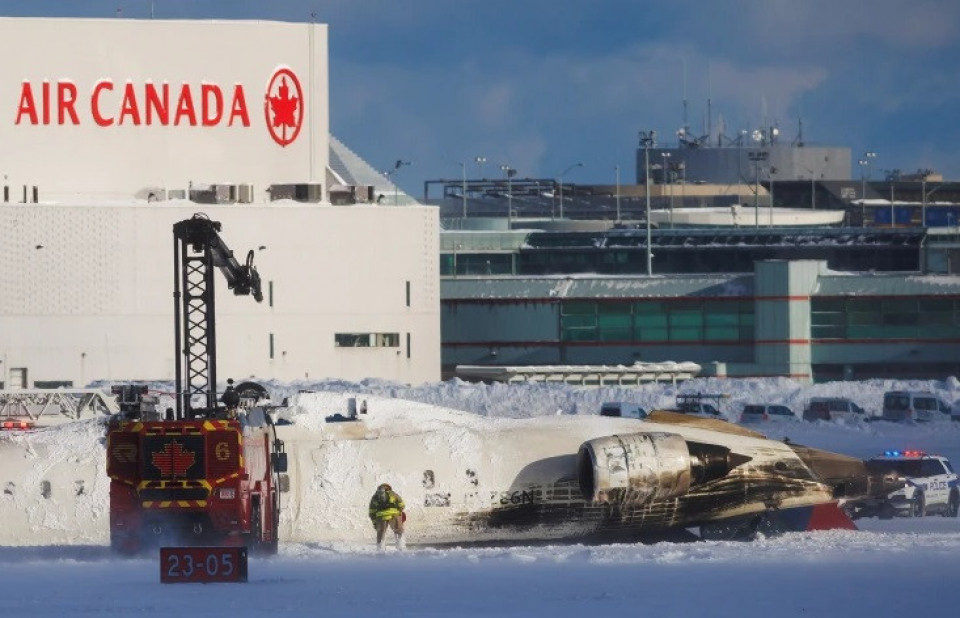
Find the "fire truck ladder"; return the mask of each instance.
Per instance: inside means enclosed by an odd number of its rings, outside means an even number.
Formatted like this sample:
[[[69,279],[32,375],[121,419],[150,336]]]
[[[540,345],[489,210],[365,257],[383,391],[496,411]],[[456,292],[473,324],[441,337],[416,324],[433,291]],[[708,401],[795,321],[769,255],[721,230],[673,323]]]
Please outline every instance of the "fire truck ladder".
[[[216,385],[216,352],[214,267],[219,268],[226,278],[228,286],[237,295],[252,295],[257,302],[263,301],[260,277],[253,265],[253,250],[248,253],[246,263],[241,265],[219,235],[221,224],[199,213],[188,220],[181,221],[173,225],[174,237],[175,285],[174,295],[175,313],[177,420],[182,420],[211,415],[217,408]],[[193,407],[196,398],[203,399],[203,407]]]

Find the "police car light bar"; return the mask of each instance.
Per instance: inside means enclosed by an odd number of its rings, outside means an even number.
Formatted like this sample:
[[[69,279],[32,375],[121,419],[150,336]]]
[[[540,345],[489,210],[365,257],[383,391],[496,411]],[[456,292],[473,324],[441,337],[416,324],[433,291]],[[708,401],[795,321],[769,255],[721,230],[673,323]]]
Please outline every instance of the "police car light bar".
[[[884,451],[884,455],[888,457],[921,457],[926,456],[926,453],[922,451],[910,450],[903,451],[893,450]]]

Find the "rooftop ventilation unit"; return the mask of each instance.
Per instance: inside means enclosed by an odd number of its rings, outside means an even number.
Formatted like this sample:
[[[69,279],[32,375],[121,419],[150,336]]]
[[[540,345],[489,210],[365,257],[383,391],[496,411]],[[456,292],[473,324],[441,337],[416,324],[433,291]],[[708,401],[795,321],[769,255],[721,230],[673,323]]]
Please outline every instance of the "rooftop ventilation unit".
[[[321,202],[323,197],[322,184],[318,183],[301,183],[297,184],[276,184],[270,185],[269,191],[271,201],[282,200],[291,200],[299,202],[309,202],[316,203]]]
[[[254,199],[254,186],[251,184],[238,184],[237,199],[237,203],[248,204],[253,203]]]
[[[349,205],[361,203],[373,203],[375,193],[374,186],[370,185],[334,185],[330,187],[329,194],[330,202],[334,205]]]
[[[189,195],[190,200],[197,203],[208,204],[229,204],[238,202],[238,185],[228,184],[210,184],[208,185],[194,185],[190,188]]]

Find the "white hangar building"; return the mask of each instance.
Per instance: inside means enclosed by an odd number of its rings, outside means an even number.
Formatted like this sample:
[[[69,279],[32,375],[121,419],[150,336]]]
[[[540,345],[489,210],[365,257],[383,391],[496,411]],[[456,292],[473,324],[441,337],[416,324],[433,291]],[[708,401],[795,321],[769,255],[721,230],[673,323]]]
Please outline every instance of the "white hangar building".
[[[0,126],[0,173],[4,177],[0,221],[5,233],[0,249],[0,380],[6,389],[85,384],[92,380],[171,380],[175,375],[173,224],[201,212],[222,224],[222,237],[241,262],[250,249],[263,281],[264,302],[232,295],[218,272],[216,306],[219,377],[285,380],[376,377],[415,384],[440,378],[438,242],[439,223],[436,209],[390,197],[377,205],[375,183],[385,181],[329,135],[327,26],[316,24],[239,21],[194,21],[0,18]]]

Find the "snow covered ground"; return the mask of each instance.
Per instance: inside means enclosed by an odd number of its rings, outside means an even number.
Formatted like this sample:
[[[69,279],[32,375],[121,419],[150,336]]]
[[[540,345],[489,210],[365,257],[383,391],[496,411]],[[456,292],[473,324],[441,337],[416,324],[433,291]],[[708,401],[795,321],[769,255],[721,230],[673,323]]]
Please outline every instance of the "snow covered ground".
[[[251,558],[248,584],[160,585],[158,559],[116,560],[100,543],[55,543],[26,547],[8,541],[0,549],[0,616],[129,616],[182,614],[204,616],[305,615],[582,616],[586,611],[669,616],[704,614],[742,618],[778,616],[894,616],[922,614],[953,615],[957,601],[952,583],[960,566],[960,520],[935,516],[920,519],[858,520],[861,530],[792,534],[750,543],[710,542],[679,544],[583,546],[567,545],[445,549],[412,548],[403,553],[376,554],[371,543],[282,544],[278,557]],[[377,382],[349,383],[269,384],[277,400],[303,389],[369,396],[373,407],[381,397],[418,401],[495,417],[531,417],[561,414],[595,414],[602,400],[634,401],[649,408],[670,404],[676,391],[726,392],[725,411],[733,419],[743,403],[786,403],[798,413],[812,396],[848,396],[869,411],[878,412],[883,391],[898,388],[933,390],[949,402],[960,396],[958,382],[855,382],[805,386],[786,380],[697,380],[675,387],[659,386],[625,389],[583,390],[560,386],[469,385],[456,381],[413,388]],[[960,422],[908,427],[880,422],[847,425],[797,422],[761,428],[770,436],[866,458],[888,448],[916,448],[945,455],[960,464]],[[87,510],[103,509],[94,491]]]

